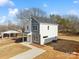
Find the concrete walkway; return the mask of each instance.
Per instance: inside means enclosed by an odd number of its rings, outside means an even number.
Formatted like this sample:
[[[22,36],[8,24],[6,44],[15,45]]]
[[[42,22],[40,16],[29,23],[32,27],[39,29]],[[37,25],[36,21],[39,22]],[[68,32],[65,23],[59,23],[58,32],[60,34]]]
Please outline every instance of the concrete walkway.
[[[25,52],[15,56],[9,59],[32,59],[37,56],[43,53],[44,52],[46,51],[40,48],[38,48],[29,44],[25,43],[21,43],[21,44],[31,48],[31,49]]]

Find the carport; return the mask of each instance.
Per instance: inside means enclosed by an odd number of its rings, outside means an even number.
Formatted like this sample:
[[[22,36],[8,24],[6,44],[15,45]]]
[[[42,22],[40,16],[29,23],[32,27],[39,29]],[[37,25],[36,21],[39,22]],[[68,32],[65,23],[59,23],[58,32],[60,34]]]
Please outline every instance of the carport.
[[[10,31],[1,32],[2,39],[3,39],[5,34],[7,34],[9,38],[12,37],[16,37],[17,35],[17,34],[21,33],[21,32],[13,30],[8,30]]]

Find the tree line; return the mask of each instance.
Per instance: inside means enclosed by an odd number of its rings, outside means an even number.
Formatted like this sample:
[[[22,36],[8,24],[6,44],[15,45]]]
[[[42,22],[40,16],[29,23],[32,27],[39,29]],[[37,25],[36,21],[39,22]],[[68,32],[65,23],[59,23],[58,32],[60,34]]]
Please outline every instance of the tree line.
[[[63,16],[57,15],[50,15],[50,18],[53,20],[58,24],[59,24],[59,32],[66,32],[74,34],[79,34],[79,18],[77,16],[73,15],[67,15]]]

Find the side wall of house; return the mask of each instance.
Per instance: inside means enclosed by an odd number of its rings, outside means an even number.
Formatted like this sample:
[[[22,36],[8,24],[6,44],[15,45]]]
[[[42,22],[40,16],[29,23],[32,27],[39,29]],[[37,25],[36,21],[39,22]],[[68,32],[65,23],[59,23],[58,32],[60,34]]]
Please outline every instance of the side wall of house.
[[[27,35],[27,43],[28,42],[32,43],[32,35],[31,24],[31,18],[30,21],[27,21],[25,27],[25,31]],[[27,33],[28,33],[29,34],[27,34]]]
[[[31,27],[32,33],[32,42],[40,44],[38,43],[40,43],[40,39],[39,30],[40,32],[39,28],[39,24],[36,20],[32,19],[32,28]],[[37,30],[34,30],[33,27],[36,26],[37,26]]]
[[[27,21],[25,27],[25,32],[30,32],[28,33],[32,32],[31,29],[31,21]]]
[[[46,43],[48,43],[54,40],[57,40],[58,32],[58,25],[48,24],[42,24],[44,23],[40,24],[40,44],[43,45]]]

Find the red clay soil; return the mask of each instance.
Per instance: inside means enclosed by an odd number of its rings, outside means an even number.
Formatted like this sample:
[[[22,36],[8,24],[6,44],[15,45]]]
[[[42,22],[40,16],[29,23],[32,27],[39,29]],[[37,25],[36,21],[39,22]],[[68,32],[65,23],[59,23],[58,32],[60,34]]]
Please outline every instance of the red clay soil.
[[[59,36],[59,40],[55,43],[52,43],[52,42],[43,46],[37,45],[38,44],[33,44],[33,45],[43,49],[47,51],[42,54],[34,58],[35,59],[79,59],[79,36],[67,36],[63,35],[65,36]]]

